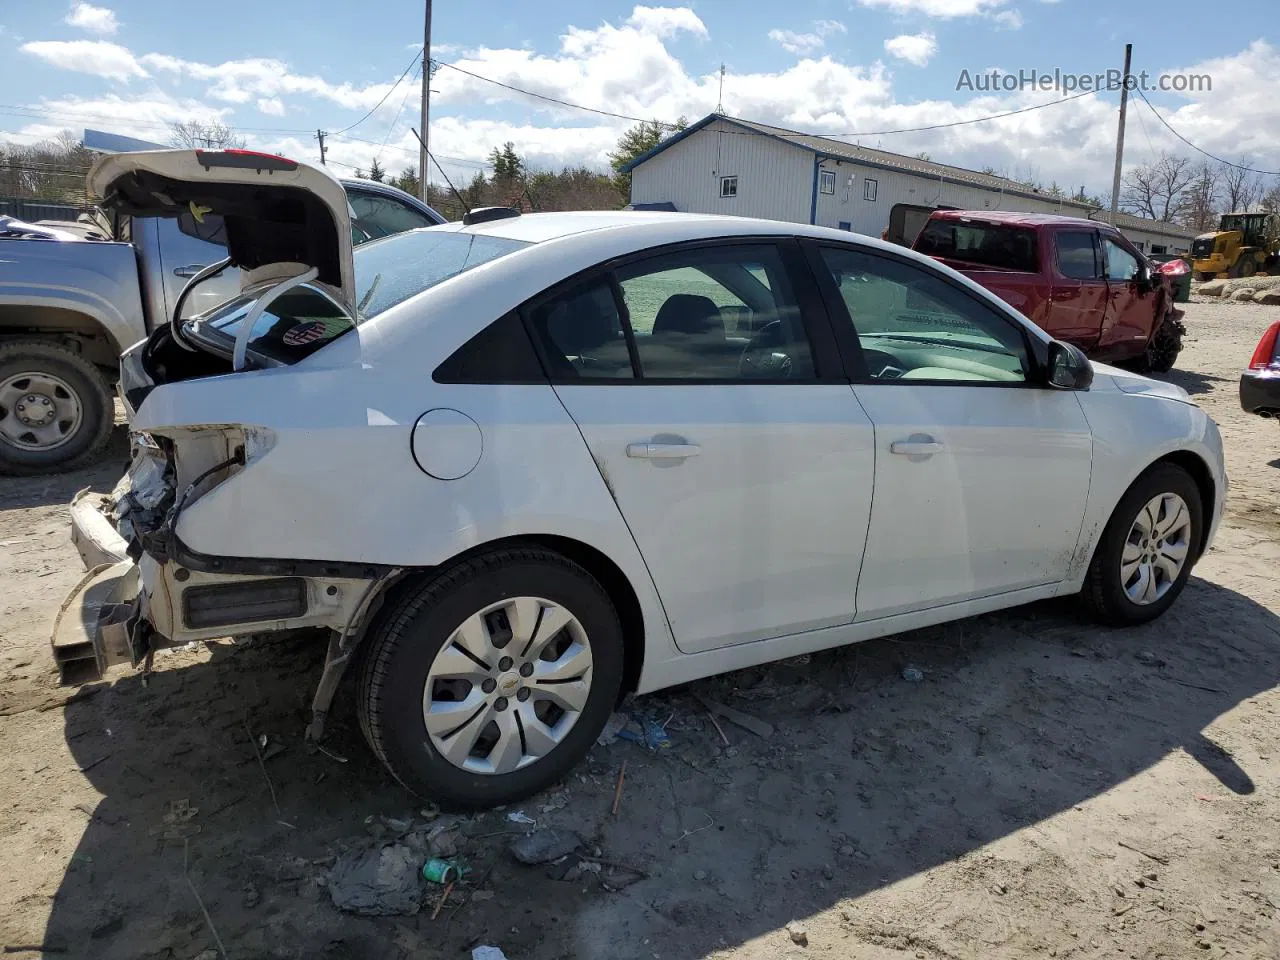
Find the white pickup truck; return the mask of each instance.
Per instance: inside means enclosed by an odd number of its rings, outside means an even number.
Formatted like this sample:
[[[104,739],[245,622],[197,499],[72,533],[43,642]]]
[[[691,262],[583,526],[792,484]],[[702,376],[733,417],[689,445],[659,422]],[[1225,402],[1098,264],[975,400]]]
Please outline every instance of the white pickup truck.
[[[208,210],[187,208],[178,217],[99,217],[101,230],[110,240],[77,239],[73,233],[50,239],[0,236],[0,473],[25,474],[61,471],[90,462],[105,446],[114,421],[113,394],[120,354],[172,318],[184,286],[202,269],[226,258],[225,218]],[[445,222],[437,212],[395,186],[343,177],[353,228],[353,243]],[[240,293],[239,271],[232,267],[202,282],[182,305],[184,316],[194,316]],[[272,158],[247,151],[197,151],[210,165],[250,165]]]

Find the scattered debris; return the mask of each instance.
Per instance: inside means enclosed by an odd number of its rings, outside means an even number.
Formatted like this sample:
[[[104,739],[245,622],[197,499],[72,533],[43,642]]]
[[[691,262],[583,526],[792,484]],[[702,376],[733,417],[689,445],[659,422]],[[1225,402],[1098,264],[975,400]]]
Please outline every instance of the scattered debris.
[[[1141,651],[1135,655],[1135,659],[1141,664],[1158,668],[1166,666],[1166,661],[1156,655],[1150,651]]]
[[[183,857],[183,874],[187,884],[200,909],[206,924],[216,944],[221,960],[227,960],[227,954],[225,948],[211,917],[189,873],[188,866],[189,841],[184,840]]]
[[[527,825],[536,825],[537,821],[525,814],[523,810],[518,810],[507,814],[506,819],[512,823]]]
[[[925,678],[925,672],[916,666],[908,665],[902,669],[901,674],[903,680],[913,683],[921,683]]]
[[[500,948],[487,945],[479,945],[472,949],[472,960],[509,960]]]
[[[431,914],[430,918],[431,922],[436,920],[444,904],[452,892],[455,883],[451,881],[447,883],[441,896]]]
[[[730,746],[730,742],[721,726],[716,719],[715,714],[709,709],[707,709],[707,715],[712,725],[720,737],[723,743],[726,747]]]
[[[627,765],[625,759],[620,769],[615,788],[614,797],[611,810],[611,815],[616,818],[617,817],[624,784]]]
[[[990,888],[992,893],[1002,896],[1006,894],[1008,890],[1007,885],[1000,883],[994,883]]]
[[[1147,852],[1123,841],[1118,841],[1118,845],[1126,849],[1128,849],[1156,862],[1167,866],[1170,862],[1167,858]]]
[[[258,889],[254,883],[250,881],[245,883],[242,889],[242,900],[243,906],[247,909],[251,909],[257,906],[261,900],[261,895]]]
[[[495,894],[494,890],[476,890],[471,895],[471,899],[477,901],[486,901],[494,898]]]
[[[442,858],[434,857],[426,862],[422,869],[422,874],[425,879],[434,883],[451,885],[461,876],[462,871],[456,863]]]
[[[622,729],[626,726],[630,719],[626,714],[619,712],[614,712],[607,721],[604,728],[595,742],[601,746],[607,746],[611,744],[617,739]]]
[[[618,732],[617,738],[644,746],[651,751],[664,750],[670,748],[672,741],[661,724],[649,717],[632,717],[625,726]]]
[[[717,715],[742,728],[764,739],[771,737],[774,731],[773,726],[766,722],[703,696],[695,694],[700,703],[710,712]]]
[[[792,942],[801,946],[808,946],[808,941],[807,929],[803,924],[796,921],[792,921],[786,925],[786,930]]]
[[[255,739],[251,731],[246,717],[243,722],[243,726],[252,746],[260,768],[268,786],[274,808],[278,816],[283,816],[280,808],[274,786],[267,771],[260,747],[259,741]],[[261,741],[265,744],[266,738],[264,734]]]
[[[702,882],[706,880],[708,876],[706,870],[698,870],[693,873],[694,880],[698,882]]]
[[[327,884],[332,902],[341,910],[367,916],[406,915],[416,914],[421,908],[422,891],[419,880],[419,858],[411,847],[402,843],[388,844],[377,843],[348,853],[338,860],[328,875]]]
[[[533,865],[550,862],[575,852],[584,844],[583,838],[574,831],[557,829],[545,829],[536,831],[520,838],[510,845],[510,850],[515,859],[527,865]]]

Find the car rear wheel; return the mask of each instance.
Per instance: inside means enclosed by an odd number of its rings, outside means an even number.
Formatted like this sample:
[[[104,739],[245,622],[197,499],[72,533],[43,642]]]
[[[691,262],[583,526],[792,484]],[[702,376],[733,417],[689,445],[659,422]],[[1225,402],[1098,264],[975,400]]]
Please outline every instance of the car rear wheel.
[[[358,704],[362,728],[371,746],[397,779],[411,791],[463,809],[514,802],[553,785],[586,754],[616,704],[623,673],[623,637],[617,615],[606,592],[584,569],[551,551],[517,547],[469,559],[411,591],[376,624],[361,663]]]
[[[1117,626],[1133,626],[1154,620],[1172,605],[1185,586],[1202,541],[1204,518],[1199,489],[1185,469],[1165,462],[1149,469],[1134,482],[1114,510],[1095,552],[1082,593],[1086,605],[1099,620]]]
[[[98,455],[107,442],[115,418],[111,388],[97,368],[81,356],[60,344],[35,340],[0,343],[0,472],[23,475],[50,472],[81,466]]]
[[[1166,373],[1173,368],[1182,348],[1182,342],[1185,326],[1177,311],[1171,310],[1149,342],[1139,364],[1142,372]]]

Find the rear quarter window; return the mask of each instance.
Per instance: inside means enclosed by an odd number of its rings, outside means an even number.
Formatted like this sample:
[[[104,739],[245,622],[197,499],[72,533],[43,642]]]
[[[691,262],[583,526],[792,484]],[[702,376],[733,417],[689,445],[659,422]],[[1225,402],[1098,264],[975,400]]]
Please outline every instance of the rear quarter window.
[[[989,267],[1026,272],[1039,272],[1039,262],[1037,238],[1035,231],[1023,227],[952,220],[937,219],[928,221],[913,247],[919,252],[931,256],[957,260]]]

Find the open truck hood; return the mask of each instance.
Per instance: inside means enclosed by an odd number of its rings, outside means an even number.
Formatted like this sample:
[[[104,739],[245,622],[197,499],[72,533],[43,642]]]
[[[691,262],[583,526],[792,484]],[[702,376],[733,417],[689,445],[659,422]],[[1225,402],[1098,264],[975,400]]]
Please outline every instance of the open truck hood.
[[[300,275],[315,267],[319,274],[315,282],[355,317],[355,287],[350,206],[343,185],[327,170],[277,156],[250,151],[182,149],[111,154],[97,162],[88,175],[89,190],[103,198],[102,206],[139,217],[176,217],[187,211],[198,218],[211,214],[223,216],[228,253],[233,265],[241,269],[242,290],[268,280],[277,281]]]

